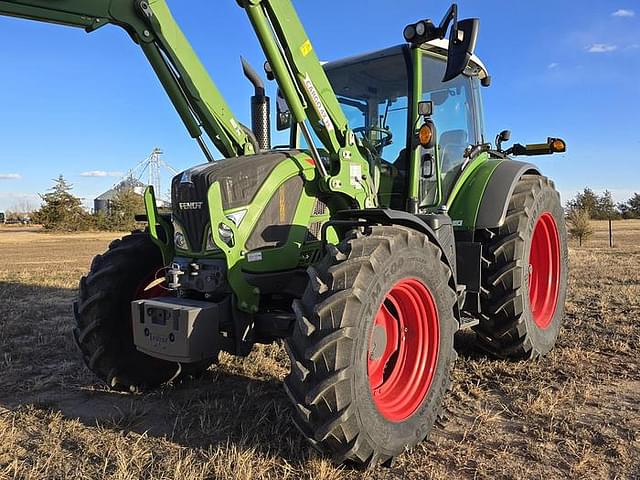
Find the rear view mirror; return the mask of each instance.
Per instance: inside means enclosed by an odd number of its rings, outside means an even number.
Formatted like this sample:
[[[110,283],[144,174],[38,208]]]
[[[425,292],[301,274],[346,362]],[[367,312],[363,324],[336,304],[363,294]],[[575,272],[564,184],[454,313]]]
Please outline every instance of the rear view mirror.
[[[497,135],[495,143],[496,143],[496,148],[500,153],[502,150],[502,145],[504,142],[508,142],[510,140],[511,132],[510,130],[503,130]]]
[[[276,126],[278,131],[288,130],[291,126],[291,121],[290,112],[286,111],[284,112],[278,112]]]
[[[453,25],[451,29],[449,41],[448,58],[446,72],[442,82],[450,81],[459,75],[464,72],[474,52],[476,45],[479,29],[479,19],[474,18],[462,20]]]
[[[291,113],[288,105],[286,101],[282,95],[280,91],[278,91],[276,102],[277,114],[276,125],[277,131],[282,131],[287,129],[291,127]]]

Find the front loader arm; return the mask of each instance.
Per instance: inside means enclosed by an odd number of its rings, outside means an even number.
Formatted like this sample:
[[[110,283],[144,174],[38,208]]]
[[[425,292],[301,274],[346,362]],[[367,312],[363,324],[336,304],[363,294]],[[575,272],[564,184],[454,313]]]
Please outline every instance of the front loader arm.
[[[337,152],[346,140],[348,125],[342,110],[319,60],[292,4],[287,0],[247,0],[244,6],[268,58],[277,80],[284,93],[297,122],[308,119],[325,147],[332,153]]]
[[[202,129],[225,158],[254,153],[257,149],[253,138],[233,115],[224,99],[174,19],[164,0],[0,0],[0,15],[15,17],[82,28],[89,32],[108,24],[114,24],[126,30],[135,43],[141,47],[191,136],[197,140],[209,160],[214,160],[202,138]]]
[[[238,0],[239,5],[246,11],[263,49],[275,77],[296,122],[303,133],[315,158],[319,172],[325,181],[329,190],[345,194],[356,200],[362,207],[376,205],[375,190],[371,180],[367,156],[351,130],[333,89],[298,16],[290,0]],[[328,172],[320,159],[306,125],[307,120],[329,154],[330,160]]]

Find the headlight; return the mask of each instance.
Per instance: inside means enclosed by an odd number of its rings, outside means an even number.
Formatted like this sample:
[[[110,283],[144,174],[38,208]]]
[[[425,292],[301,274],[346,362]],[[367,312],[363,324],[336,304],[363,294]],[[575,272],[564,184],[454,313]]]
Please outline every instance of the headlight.
[[[175,243],[176,247],[182,250],[186,250],[187,248],[187,244],[186,239],[183,233],[179,232],[175,232]]]
[[[234,238],[232,230],[222,223],[218,227],[218,234],[228,246],[233,246],[234,242]],[[248,210],[241,210],[227,215],[227,218],[233,222],[237,226],[239,227]],[[219,250],[212,237],[212,231],[210,227],[207,236],[207,243],[206,250],[209,251]]]
[[[219,224],[218,233],[221,238],[228,246],[233,246],[234,238],[232,230],[223,224]],[[213,239],[212,232],[211,228],[208,228],[207,234],[207,238],[206,251],[215,251],[220,250]]]
[[[232,230],[228,227],[225,224],[221,223],[218,228],[218,232],[223,241],[229,246],[233,246],[234,240],[234,236]]]
[[[178,249],[183,250],[188,250],[189,247],[186,236],[183,231],[182,227],[174,220],[173,222],[174,234],[174,244]]]

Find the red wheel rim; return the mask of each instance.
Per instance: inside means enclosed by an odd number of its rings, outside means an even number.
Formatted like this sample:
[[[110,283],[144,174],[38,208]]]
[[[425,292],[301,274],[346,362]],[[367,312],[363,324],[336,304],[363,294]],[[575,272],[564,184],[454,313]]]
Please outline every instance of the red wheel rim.
[[[545,212],[538,219],[534,228],[531,244],[529,259],[529,300],[532,314],[535,324],[543,330],[549,327],[555,314],[559,294],[560,276],[560,241],[557,226],[554,218],[551,213]]]
[[[368,360],[368,379],[375,404],[379,412],[388,420],[398,422],[406,420],[418,409],[429,391],[437,365],[439,344],[439,323],[437,307],[431,292],[422,282],[416,279],[403,279],[393,286],[386,296],[375,317],[367,354]]]

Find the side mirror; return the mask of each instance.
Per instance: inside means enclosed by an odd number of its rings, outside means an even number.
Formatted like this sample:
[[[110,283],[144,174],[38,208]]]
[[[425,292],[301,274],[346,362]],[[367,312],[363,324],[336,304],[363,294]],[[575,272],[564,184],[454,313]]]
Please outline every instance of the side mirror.
[[[279,90],[276,101],[277,113],[276,125],[277,131],[282,131],[291,128],[291,113],[288,105],[286,101]]]
[[[496,149],[500,152],[502,152],[502,143],[506,142],[510,140],[511,132],[512,131],[506,130],[502,130],[497,136],[495,141],[496,147]]]
[[[455,78],[459,75],[464,72],[474,52],[476,45],[479,29],[479,19],[474,18],[462,20],[453,25],[450,32],[447,66],[443,82],[449,81]]]
[[[268,80],[271,81],[275,80],[275,76],[273,71],[268,61],[265,61],[264,66],[264,68],[265,74]]]

